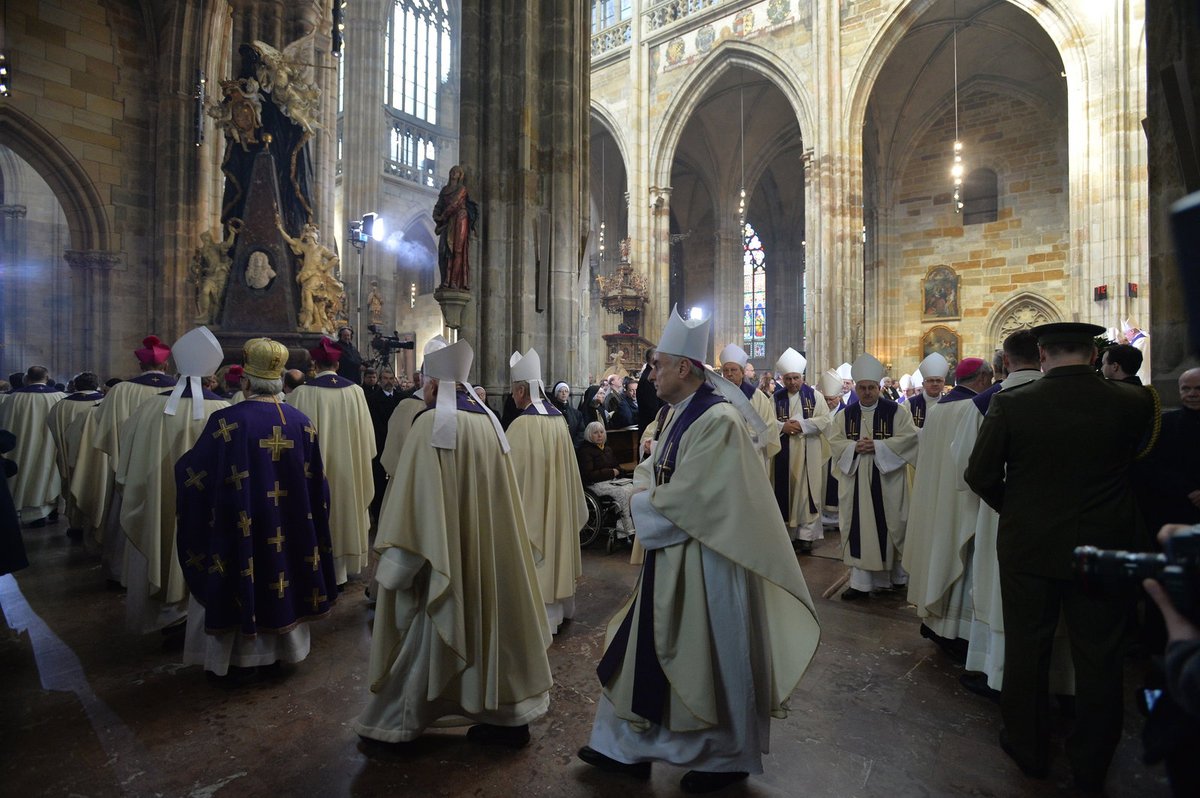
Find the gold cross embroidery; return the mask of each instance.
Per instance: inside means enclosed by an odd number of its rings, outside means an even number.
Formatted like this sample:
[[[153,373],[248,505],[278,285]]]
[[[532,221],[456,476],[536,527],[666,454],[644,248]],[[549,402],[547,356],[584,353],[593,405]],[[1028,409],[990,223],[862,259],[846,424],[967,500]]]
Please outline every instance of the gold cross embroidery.
[[[244,570],[240,571],[240,575],[244,577],[248,577],[252,582],[254,579],[254,571],[253,558],[249,556],[248,561],[248,568]]]
[[[191,467],[187,467],[187,472],[188,478],[185,483],[185,487],[195,487],[200,491],[204,490],[203,480],[207,475],[207,471],[200,471],[199,473],[195,473]]]
[[[209,573],[219,573],[224,576],[225,571],[225,564],[220,558],[219,554],[214,554],[212,558],[213,560],[213,564],[209,569]]]
[[[222,419],[216,423],[220,428],[211,435],[215,438],[224,438],[226,443],[229,443],[230,439],[229,434],[239,427],[236,421],[231,424],[226,424],[224,419]]]
[[[202,553],[195,553],[188,549],[187,552],[187,565],[194,567],[199,571],[204,571],[204,565],[205,555]]]
[[[304,432],[308,434],[310,444],[314,441],[317,432],[315,428],[311,425],[306,425],[303,429]]]
[[[279,572],[278,582],[270,585],[278,591],[278,598],[282,599],[285,596],[286,588],[290,586],[290,582],[285,579],[285,572]]]
[[[288,491],[281,489],[279,481],[275,481],[274,486],[274,490],[266,493],[267,497],[273,499],[276,507],[279,507],[279,498],[288,496]]]
[[[313,588],[311,601],[314,611],[317,611],[321,602],[327,601],[327,596],[321,593],[318,588]]]
[[[271,450],[272,461],[279,462],[283,449],[291,449],[295,446],[293,441],[282,436],[282,428],[274,425],[273,430],[272,437],[259,440],[259,448]]]
[[[245,511],[240,511],[238,526],[241,530],[244,537],[249,537],[251,533],[252,518],[247,515]]]
[[[656,467],[656,484],[661,485],[669,481],[670,473],[673,469],[668,463],[673,442],[668,441],[664,450],[663,454]]]
[[[276,532],[276,536],[271,538],[267,538],[266,542],[276,547],[277,554],[282,552],[282,544],[285,539],[281,527],[277,527]]]
[[[242,480],[249,478],[249,472],[247,471],[238,472],[236,465],[231,465],[231,475],[225,479],[225,483],[228,484],[236,483],[236,490],[240,491],[242,488]]]
[[[305,557],[304,560],[312,563],[314,572],[319,571],[319,563],[320,559],[319,554],[319,547],[314,546],[313,555],[310,557]]]

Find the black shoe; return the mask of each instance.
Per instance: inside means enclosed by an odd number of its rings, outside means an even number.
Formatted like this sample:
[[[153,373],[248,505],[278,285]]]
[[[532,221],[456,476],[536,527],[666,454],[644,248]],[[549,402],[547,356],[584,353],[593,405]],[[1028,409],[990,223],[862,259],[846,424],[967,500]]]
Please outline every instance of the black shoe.
[[[577,753],[578,758],[584,762],[603,771],[621,774],[644,780],[649,778],[651,773],[651,763],[647,762],[631,763],[625,763],[611,758],[585,745]]]
[[[848,587],[841,595],[842,600],[850,601],[868,597],[871,595],[868,591],[863,591]]]
[[[70,527],[66,531],[66,537],[73,542],[78,542],[82,541],[84,533],[83,529]]]
[[[973,672],[960,675],[959,680],[962,687],[975,694],[997,703],[1000,701],[1001,692],[993,689],[988,685],[986,674]]]
[[[791,542],[795,552],[802,554],[811,554],[813,549],[813,545],[812,541],[798,539]]]
[[[1048,766],[1024,762],[1015,749],[1011,746],[1006,729],[1001,729],[999,733],[999,744],[1002,749],[1018,766],[1026,776],[1036,779],[1043,779],[1047,778],[1049,771]]]
[[[950,659],[960,665],[965,664],[967,653],[967,641],[959,639],[949,639],[937,634],[923,622],[920,627],[921,636],[935,642]]]
[[[59,513],[57,509],[51,511],[47,518],[47,522],[51,524],[56,524],[59,520]]]
[[[469,728],[466,735],[468,740],[478,744],[503,746],[518,749],[528,744],[530,737],[528,724],[512,727],[489,724],[478,724]]]
[[[43,528],[47,525],[47,521],[45,517],[34,520],[26,524],[26,528]]]
[[[693,794],[714,792],[748,778],[748,772],[709,772],[693,770],[686,773],[682,778],[680,784],[684,792]]]

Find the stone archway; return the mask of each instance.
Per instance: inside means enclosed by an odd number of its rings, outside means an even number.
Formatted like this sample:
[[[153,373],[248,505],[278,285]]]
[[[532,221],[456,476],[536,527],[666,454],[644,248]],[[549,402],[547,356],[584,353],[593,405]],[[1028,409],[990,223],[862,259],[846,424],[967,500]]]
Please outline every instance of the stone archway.
[[[1043,324],[1063,321],[1063,314],[1056,304],[1042,295],[1029,291],[1024,291],[1010,297],[995,307],[990,315],[988,320],[986,341],[996,349],[1002,348],[1005,338],[1017,331],[1031,328]]]

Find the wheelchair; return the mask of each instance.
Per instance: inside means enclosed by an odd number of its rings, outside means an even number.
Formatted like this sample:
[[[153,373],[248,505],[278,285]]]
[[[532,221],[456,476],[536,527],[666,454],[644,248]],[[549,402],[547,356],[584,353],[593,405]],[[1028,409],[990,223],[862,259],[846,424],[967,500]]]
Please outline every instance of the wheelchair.
[[[586,548],[602,537],[605,539],[605,549],[608,554],[614,553],[620,543],[620,509],[611,497],[595,495],[585,487],[584,492],[589,517],[580,531],[580,548]]]

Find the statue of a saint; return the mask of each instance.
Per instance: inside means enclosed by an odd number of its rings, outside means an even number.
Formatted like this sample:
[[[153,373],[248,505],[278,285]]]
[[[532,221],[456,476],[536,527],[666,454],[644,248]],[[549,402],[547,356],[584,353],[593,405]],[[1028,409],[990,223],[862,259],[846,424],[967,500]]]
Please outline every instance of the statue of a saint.
[[[442,188],[432,213],[435,224],[435,233],[439,236],[438,257],[441,280],[439,288],[469,290],[468,242],[478,217],[478,205],[469,197],[463,168],[458,164],[451,168],[447,185]]]
[[[315,225],[306,224],[298,238],[290,236],[277,215],[276,224],[282,236],[301,263],[295,278],[300,287],[301,303],[298,323],[301,330],[332,332],[332,323],[326,312],[326,300],[331,296],[337,296],[342,290],[342,285],[335,275],[340,263],[338,256],[320,242],[319,231]]]
[[[232,259],[229,254],[231,248],[241,227],[240,219],[232,219],[229,223],[228,237],[218,242],[209,231],[201,233],[201,244],[194,254],[190,277],[198,288],[196,300],[197,320],[204,324],[214,321],[219,310],[232,264]]]
[[[371,321],[375,325],[383,322],[383,298],[379,291],[379,286],[378,281],[372,281],[370,285],[370,291],[367,297],[367,304]]]

